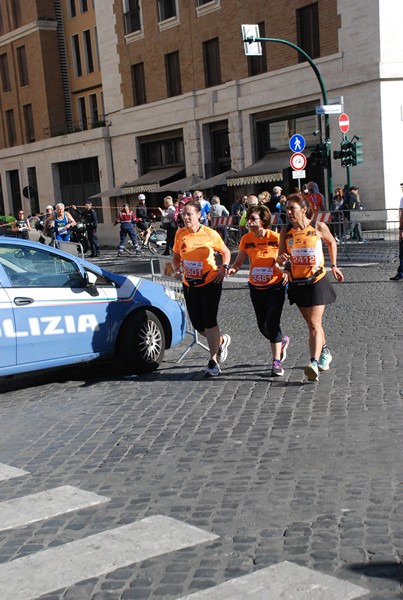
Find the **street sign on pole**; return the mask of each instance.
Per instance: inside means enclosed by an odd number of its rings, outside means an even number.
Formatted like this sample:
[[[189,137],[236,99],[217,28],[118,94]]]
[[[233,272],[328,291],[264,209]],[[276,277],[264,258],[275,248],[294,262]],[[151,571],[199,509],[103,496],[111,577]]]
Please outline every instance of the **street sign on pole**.
[[[306,142],[305,144],[305,139],[302,135],[298,134],[294,134],[290,139],[289,142],[289,146],[292,152],[303,152],[305,148]]]
[[[319,115],[340,114],[342,112],[342,108],[341,104],[330,104],[326,105],[321,105],[315,106],[315,110],[317,115]]]
[[[253,40],[260,37],[259,32],[259,26],[256,24],[242,24],[241,27],[243,40],[249,38],[253,38]],[[244,52],[246,56],[253,56],[262,55],[262,49],[261,42],[254,42],[256,41],[248,42],[244,42]]]
[[[298,180],[307,178],[306,177],[306,171],[304,170],[300,170],[296,171],[293,171],[292,174],[292,179],[298,179]]]
[[[290,164],[293,170],[297,170],[299,171],[305,169],[306,163],[307,161],[305,155],[299,152],[297,152],[292,155],[290,159]]]
[[[339,118],[339,127],[342,133],[346,133],[348,132],[350,127],[350,123],[348,115],[346,113],[342,113]]]

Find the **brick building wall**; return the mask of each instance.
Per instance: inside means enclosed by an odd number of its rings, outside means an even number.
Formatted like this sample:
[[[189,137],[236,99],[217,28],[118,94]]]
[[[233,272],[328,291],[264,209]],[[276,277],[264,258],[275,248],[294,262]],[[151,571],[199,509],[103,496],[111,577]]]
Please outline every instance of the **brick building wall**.
[[[221,75],[222,83],[248,77],[248,60],[245,56],[240,42],[241,36],[240,24],[265,22],[265,37],[273,37],[285,39],[297,44],[297,33],[296,10],[307,5],[306,0],[295,0],[269,3],[265,0],[244,0],[238,3],[231,0],[221,0],[219,9],[197,16],[195,0],[178,0],[179,12],[179,25],[159,31],[157,2],[142,2],[142,21],[144,34],[133,40],[125,39],[121,0],[115,0],[116,29],[122,81],[122,91],[125,108],[133,105],[131,65],[144,62],[148,104],[167,97],[165,65],[165,54],[179,50],[182,90],[182,94],[205,88],[205,79],[203,57],[203,42],[215,38],[219,38]],[[319,0],[320,46],[320,55],[325,56],[338,52],[338,30],[340,26],[336,0]],[[299,63],[296,50],[282,44],[267,43],[267,67],[269,72]]]
[[[24,118],[24,106],[31,105],[34,125],[35,140],[43,139],[51,126],[64,112],[64,107],[54,5],[50,0],[33,1],[21,3],[20,21],[14,23],[9,2],[2,0],[1,7],[3,30],[0,39],[0,55],[6,55],[10,81],[10,90],[4,91],[0,85],[1,113],[1,127],[0,144],[2,148],[10,146],[7,129],[6,112],[13,110],[15,128],[15,145],[27,143],[27,130]],[[25,46],[26,68],[28,83],[21,84],[17,49]]]

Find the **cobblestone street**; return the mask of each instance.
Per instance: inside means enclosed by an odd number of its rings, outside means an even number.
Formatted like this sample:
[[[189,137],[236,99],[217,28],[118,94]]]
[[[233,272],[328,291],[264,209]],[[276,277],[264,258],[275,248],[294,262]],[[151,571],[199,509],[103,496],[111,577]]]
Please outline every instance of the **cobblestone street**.
[[[268,345],[258,332],[246,284],[246,272],[225,284],[220,307],[220,325],[233,339],[221,376],[214,381],[201,378],[208,359],[205,350],[195,345],[181,362],[176,362],[190,340],[168,353],[159,371],[144,377],[122,377],[113,365],[98,364],[3,381],[0,399],[0,463],[26,471],[0,480],[0,503],[63,486],[72,486],[101,497],[91,505],[30,521],[0,533],[0,568],[16,560],[152,517],[168,517],[202,531],[205,538],[140,556],[137,561],[113,561],[100,575],[88,576],[67,586],[49,589],[40,597],[47,600],[176,600],[285,561],[369,590],[369,600],[402,599],[403,509],[402,425],[402,284],[389,281],[396,264],[373,262],[382,251],[367,253],[364,261],[342,261],[346,282],[335,286],[339,300],[326,311],[324,325],[334,361],[317,384],[304,380],[303,369],[308,359],[307,332],[297,309],[286,304],[281,328],[291,337],[283,378],[269,379]],[[128,257],[115,269],[145,273],[149,262]],[[303,598],[359,598],[351,592],[333,592]],[[115,252],[104,251],[99,264],[116,264]],[[202,598],[239,598],[235,596],[213,596],[211,592]],[[300,598],[296,595],[266,597]],[[152,535],[158,546],[158,530]]]

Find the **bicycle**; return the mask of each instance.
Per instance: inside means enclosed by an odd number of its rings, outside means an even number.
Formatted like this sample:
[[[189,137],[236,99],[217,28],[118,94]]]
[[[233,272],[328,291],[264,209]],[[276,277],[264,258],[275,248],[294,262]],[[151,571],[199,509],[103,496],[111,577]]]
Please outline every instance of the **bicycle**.
[[[137,236],[140,242],[141,248],[146,248],[153,254],[161,254],[165,251],[166,243],[166,231],[161,228],[156,229],[153,223],[150,224],[151,233],[147,242],[147,244],[144,244],[145,232],[140,230],[137,227]],[[131,240],[128,239],[125,244],[125,251],[129,254],[135,254],[136,251]]]

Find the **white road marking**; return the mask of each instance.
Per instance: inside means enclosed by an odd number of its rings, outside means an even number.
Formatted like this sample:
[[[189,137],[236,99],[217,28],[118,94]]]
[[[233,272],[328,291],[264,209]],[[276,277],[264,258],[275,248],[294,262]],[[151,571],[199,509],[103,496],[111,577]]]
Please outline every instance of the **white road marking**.
[[[87,538],[35,553],[0,565],[0,600],[32,600],[55,590],[70,586],[80,581],[88,579],[146,559],[187,547],[215,540],[218,536],[165,516],[154,516],[134,523],[94,535]]]
[[[370,593],[368,590],[328,575],[295,564],[287,561],[280,563],[244,576],[230,580],[220,585],[203,590],[181,598],[180,600],[309,600],[351,600],[363,598]]]
[[[0,530],[5,530],[23,526],[31,523],[105,502],[109,502],[109,498],[85,491],[79,489],[71,486],[64,486],[52,489],[18,498],[0,503]]]
[[[9,479],[24,476],[29,474],[29,472],[1,463],[0,464],[0,481],[8,480]]]

